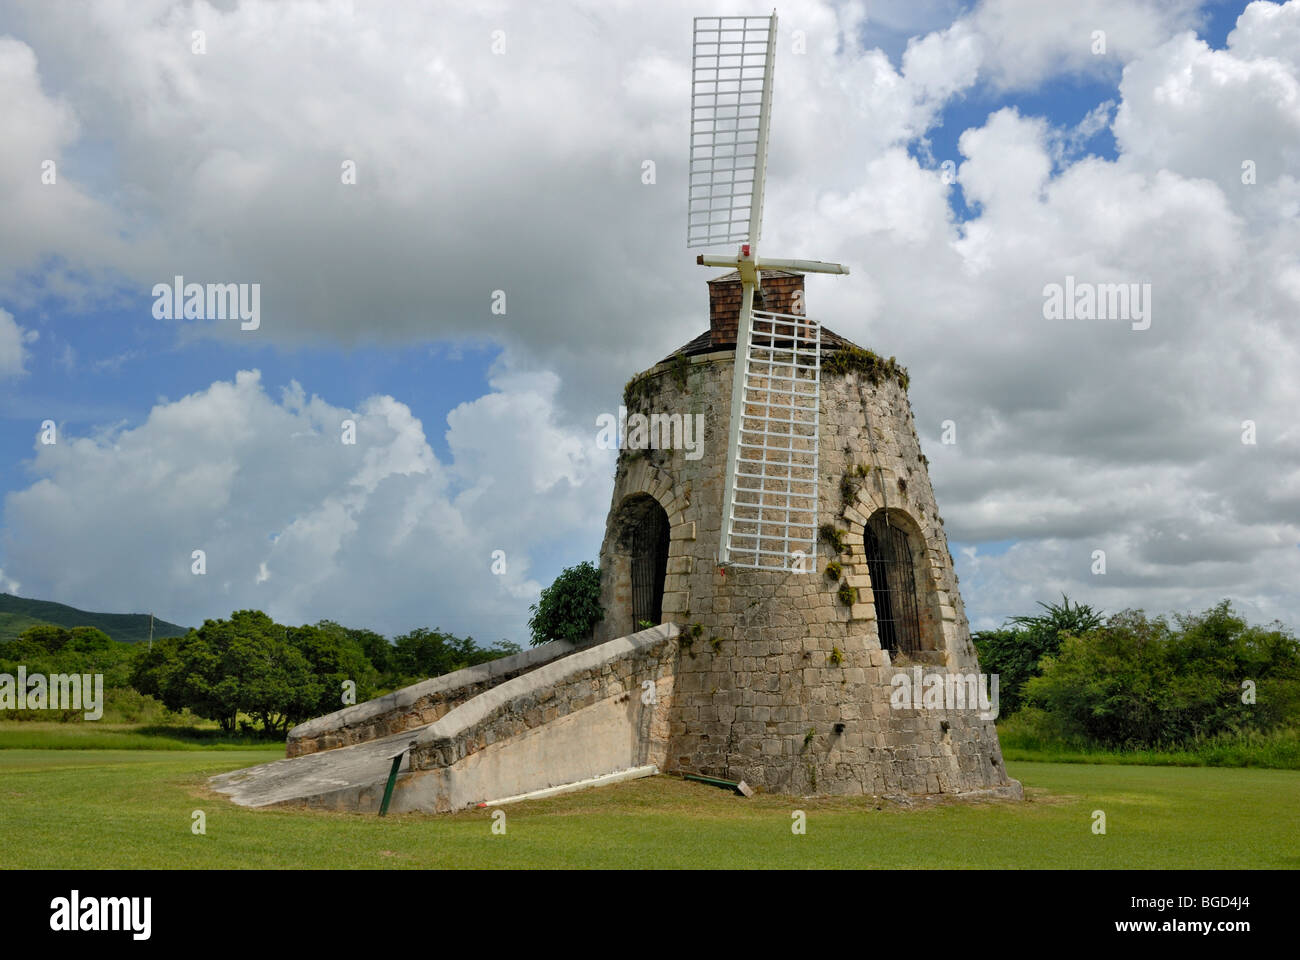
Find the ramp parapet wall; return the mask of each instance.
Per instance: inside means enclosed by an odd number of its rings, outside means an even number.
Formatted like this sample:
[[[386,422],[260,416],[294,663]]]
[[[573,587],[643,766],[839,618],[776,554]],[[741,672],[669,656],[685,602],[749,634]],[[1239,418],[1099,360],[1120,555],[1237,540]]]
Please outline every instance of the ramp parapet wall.
[[[290,758],[379,739],[437,721],[459,705],[498,685],[572,653],[577,648],[567,641],[553,641],[516,654],[432,678],[369,701],[342,709],[299,725],[289,731],[285,756]]]

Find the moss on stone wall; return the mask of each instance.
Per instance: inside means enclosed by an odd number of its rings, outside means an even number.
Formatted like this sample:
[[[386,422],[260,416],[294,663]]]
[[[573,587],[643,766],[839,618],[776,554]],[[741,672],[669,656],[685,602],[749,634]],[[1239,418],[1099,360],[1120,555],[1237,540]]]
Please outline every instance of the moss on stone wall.
[[[823,361],[822,367],[825,372],[836,375],[861,374],[874,385],[878,385],[885,380],[892,378],[906,391],[909,385],[910,379],[907,370],[892,356],[885,360],[873,351],[853,346],[839,348]]]

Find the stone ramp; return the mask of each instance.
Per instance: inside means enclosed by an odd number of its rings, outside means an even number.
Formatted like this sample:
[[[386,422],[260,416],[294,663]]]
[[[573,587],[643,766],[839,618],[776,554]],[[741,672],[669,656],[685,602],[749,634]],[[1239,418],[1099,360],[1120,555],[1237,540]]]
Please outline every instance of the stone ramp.
[[[363,812],[378,811],[394,755],[406,749],[417,729],[361,744],[284,759],[212,777],[209,782],[214,790],[228,795],[238,805],[250,807],[267,807],[286,804],[304,804],[335,809],[353,809]],[[401,770],[409,771],[409,750],[403,758]]]
[[[377,812],[395,755],[403,754],[390,810],[398,811],[448,812],[493,799],[586,782],[649,766],[664,769],[668,734],[666,712],[672,696],[672,680],[679,630],[674,624],[664,624],[538,664],[466,700],[435,721],[365,742],[306,753],[209,778],[212,788],[242,806],[258,808],[295,804],[342,811]]]
[[[553,641],[507,657],[497,659],[432,678],[360,704],[349,706],[298,725],[288,732],[286,756],[291,757],[359,744],[422,728],[436,721],[456,707],[500,684],[572,653],[575,645],[563,641]]]

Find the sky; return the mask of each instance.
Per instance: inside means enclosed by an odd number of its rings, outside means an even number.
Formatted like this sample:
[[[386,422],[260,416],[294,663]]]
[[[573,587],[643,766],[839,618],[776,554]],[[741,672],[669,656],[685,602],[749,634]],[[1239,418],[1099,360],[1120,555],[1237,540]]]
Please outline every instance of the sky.
[[[176,2],[172,0],[24,3],[0,3],[0,466],[0,590],[106,612],[147,612],[189,626],[251,606],[291,624],[328,618],[393,635],[421,625],[523,643],[529,605],[563,567],[596,557],[612,492],[615,453],[597,446],[597,416],[616,412],[623,383],[707,327],[707,278],[684,243],[692,16],[770,12],[770,3],[529,3]],[[808,278],[808,309],[829,328],[910,368],[910,397],[973,629],[993,627],[1063,593],[1104,610],[1199,611],[1227,597],[1253,621],[1300,622],[1300,4],[1127,0],[841,3],[780,3],[763,250],[849,264],[850,278]],[[259,321],[159,316],[154,285],[185,282],[258,284]],[[1150,292],[1148,320],[1051,313],[1048,290],[1070,285],[1131,284]]]

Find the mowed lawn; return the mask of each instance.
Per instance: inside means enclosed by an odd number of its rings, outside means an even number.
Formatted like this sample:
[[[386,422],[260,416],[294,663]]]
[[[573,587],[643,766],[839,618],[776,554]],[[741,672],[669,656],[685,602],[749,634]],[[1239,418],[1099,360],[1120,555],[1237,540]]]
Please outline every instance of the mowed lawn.
[[[1294,868],[1300,865],[1300,771],[1033,763],[1011,763],[1011,773],[1026,785],[1027,803],[875,803],[859,798],[806,800],[766,795],[747,800],[712,787],[659,777],[504,808],[506,834],[493,835],[491,810],[475,810],[447,816],[390,816],[242,809],[206,789],[206,776],[269,760],[268,750],[232,751],[0,750],[0,865],[9,868],[528,868],[532,867],[615,868]],[[1107,831],[1103,837],[1092,832],[1093,810],[1105,811]],[[806,812],[806,835],[792,834],[792,811]],[[206,836],[190,832],[195,809],[206,813]]]

